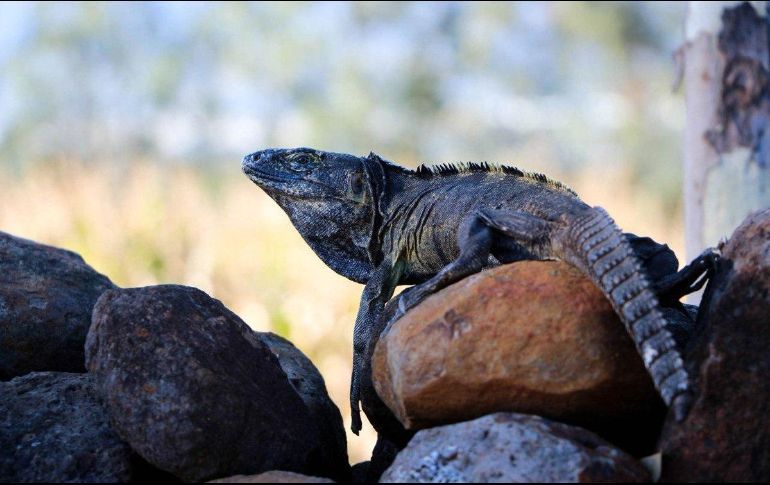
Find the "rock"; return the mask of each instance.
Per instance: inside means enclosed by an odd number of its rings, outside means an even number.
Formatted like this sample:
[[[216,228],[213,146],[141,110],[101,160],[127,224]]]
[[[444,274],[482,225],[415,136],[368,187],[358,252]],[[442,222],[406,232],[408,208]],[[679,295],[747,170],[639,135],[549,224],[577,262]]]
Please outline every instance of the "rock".
[[[535,416],[511,413],[497,413],[470,421],[423,430],[417,433],[404,450],[398,454],[393,464],[382,476],[381,483],[430,482],[579,482],[611,481],[620,482],[649,482],[649,473],[640,463],[591,432]]]
[[[323,442],[321,449],[323,461],[330,463],[348,463],[346,436],[341,413],[329,396],[323,378],[318,370],[309,359],[289,341],[273,333],[267,332],[257,334],[263,343],[267,345],[277,358],[281,367],[287,376],[291,384],[310,412],[312,420],[319,428],[320,436]],[[336,477],[340,479],[350,477]]]
[[[696,398],[686,420],[679,424],[669,415],[665,425],[660,446],[663,456],[662,481],[740,481],[761,482],[770,480],[770,399],[770,263],[770,209],[751,214],[736,230],[722,250],[722,259],[703,297],[697,324],[701,332],[694,339],[686,361],[695,380]]]
[[[186,481],[197,481],[240,474],[254,474],[277,469],[324,476],[347,476],[349,464],[326,461],[330,455],[309,410],[290,383],[276,356],[246,324],[219,302],[197,289],[175,285],[106,291],[98,301],[86,345],[86,363],[95,378],[96,387],[103,398],[114,429],[146,460]]]
[[[36,371],[85,372],[83,346],[90,323],[92,309],[101,292],[115,287],[109,279],[93,270],[79,255],[69,251],[40,244],[0,232],[0,381]]]
[[[86,374],[44,372],[28,374],[0,384],[0,482],[127,482],[132,476],[132,453],[130,447],[109,427],[106,413],[98,401],[90,377]]]
[[[495,268],[469,277],[433,295],[410,311],[381,336],[375,350],[372,363],[374,384],[378,394],[407,429],[417,429],[470,419],[496,411],[514,411],[541,415],[595,429],[615,438],[654,444],[664,408],[629,336],[602,293],[575,268],[560,262],[525,261]]]
[[[304,475],[296,473],[284,471],[270,471],[255,475],[239,475],[211,481],[208,483],[334,483],[333,481],[325,478]]]

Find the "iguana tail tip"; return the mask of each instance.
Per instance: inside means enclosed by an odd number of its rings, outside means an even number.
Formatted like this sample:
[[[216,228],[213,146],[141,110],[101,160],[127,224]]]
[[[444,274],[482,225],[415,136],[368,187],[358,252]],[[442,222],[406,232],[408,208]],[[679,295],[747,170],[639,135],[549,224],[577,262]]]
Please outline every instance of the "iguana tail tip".
[[[351,430],[357,437],[362,429],[362,421],[360,415],[360,411],[352,410],[352,417]]]
[[[675,397],[671,405],[673,409],[674,415],[676,422],[680,423],[684,421],[688,415],[692,404],[692,396],[689,392],[685,392]]]

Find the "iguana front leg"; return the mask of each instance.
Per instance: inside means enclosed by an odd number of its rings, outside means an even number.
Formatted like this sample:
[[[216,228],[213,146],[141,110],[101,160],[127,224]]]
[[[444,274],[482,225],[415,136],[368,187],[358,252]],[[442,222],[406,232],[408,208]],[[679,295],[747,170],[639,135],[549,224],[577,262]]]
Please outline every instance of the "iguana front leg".
[[[410,309],[414,307],[428,296],[447,286],[481,270],[488,259],[492,245],[493,239],[492,231],[479,213],[472,217],[466,233],[459,242],[460,254],[455,260],[443,268],[434,276],[427,281],[410,288],[409,292],[400,296],[397,310],[388,325],[396,321]]]
[[[350,394],[351,414],[352,421],[351,428],[354,433],[358,434],[362,427],[362,422],[360,414],[360,392],[361,374],[363,367],[364,359],[367,354],[367,345],[371,338],[371,331],[379,321],[385,304],[392,296],[402,274],[403,264],[397,259],[394,264],[392,259],[386,258],[377,268],[367,282],[362,295],[359,309],[354,328],[353,345],[353,365]]]

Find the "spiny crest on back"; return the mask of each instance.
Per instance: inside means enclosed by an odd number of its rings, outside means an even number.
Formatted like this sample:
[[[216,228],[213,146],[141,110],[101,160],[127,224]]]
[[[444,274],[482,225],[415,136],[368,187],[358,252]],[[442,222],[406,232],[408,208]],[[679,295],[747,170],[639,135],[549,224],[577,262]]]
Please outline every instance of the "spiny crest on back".
[[[571,193],[577,196],[574,190],[560,182],[550,179],[545,175],[541,173],[531,172],[526,172],[512,166],[496,164],[491,164],[485,161],[479,163],[475,162],[457,163],[443,163],[432,165],[421,164],[413,171],[404,168],[404,170],[423,178],[478,172],[495,173],[502,173],[520,177],[528,178]]]

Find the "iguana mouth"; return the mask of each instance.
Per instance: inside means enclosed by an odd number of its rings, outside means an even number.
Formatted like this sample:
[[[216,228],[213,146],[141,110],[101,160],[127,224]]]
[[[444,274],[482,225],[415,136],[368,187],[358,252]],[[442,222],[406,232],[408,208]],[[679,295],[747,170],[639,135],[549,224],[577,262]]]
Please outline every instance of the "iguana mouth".
[[[244,173],[254,182],[257,183],[262,181],[266,181],[286,184],[290,184],[297,181],[296,180],[285,178],[272,174],[267,173],[253,168],[249,166],[244,164],[243,169]]]
[[[320,196],[297,188],[296,184],[303,183],[315,187],[320,187],[324,192],[327,199],[339,200],[345,202],[350,202],[346,197],[332,193],[328,190],[333,188],[317,181],[299,178],[293,179],[265,172],[255,168],[251,164],[248,156],[242,161],[242,169],[249,179],[268,193],[275,192],[293,197],[299,199],[317,200]]]

